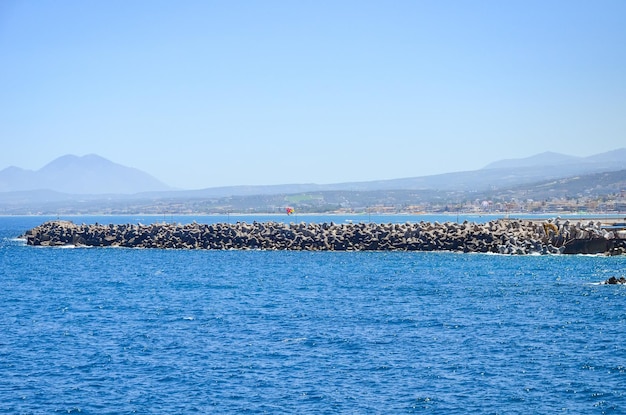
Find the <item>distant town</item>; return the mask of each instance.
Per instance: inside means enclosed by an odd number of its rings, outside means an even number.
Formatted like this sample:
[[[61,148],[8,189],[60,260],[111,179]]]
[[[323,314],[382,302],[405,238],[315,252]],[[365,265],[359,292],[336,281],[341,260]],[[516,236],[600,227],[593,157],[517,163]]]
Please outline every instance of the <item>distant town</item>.
[[[258,198],[250,197],[226,198],[211,200],[173,200],[131,201],[123,202],[112,200],[79,201],[75,203],[51,204],[46,208],[10,211],[5,208],[2,214],[28,214],[32,215],[73,214],[114,215],[139,214],[286,214],[287,207],[297,214],[427,214],[432,213],[463,214],[500,214],[504,215],[516,213],[535,214],[553,213],[558,214],[597,214],[626,215],[626,191],[619,193],[596,197],[563,197],[540,200],[516,200],[476,199],[457,202],[451,201],[429,201],[421,203],[400,202],[392,201],[367,204],[361,204],[345,195],[342,201],[329,201],[320,194],[306,198],[301,195],[279,195],[263,197],[269,204],[254,204]]]

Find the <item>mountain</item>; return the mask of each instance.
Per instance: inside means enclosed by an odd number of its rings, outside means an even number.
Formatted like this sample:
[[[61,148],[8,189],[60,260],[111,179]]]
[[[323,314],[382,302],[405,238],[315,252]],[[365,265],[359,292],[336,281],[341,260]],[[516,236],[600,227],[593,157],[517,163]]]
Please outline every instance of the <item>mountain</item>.
[[[613,169],[618,169],[626,167],[626,148],[619,149],[586,157],[578,157],[552,152],[546,152],[524,158],[514,159],[507,159],[494,162],[484,167],[483,170],[488,169],[511,169],[524,168],[547,167],[556,167],[570,165],[576,165],[586,170],[595,168],[600,169],[606,168]]]
[[[27,189],[31,189],[34,187],[37,180],[35,171],[26,170],[13,166],[12,166],[0,171],[0,191],[4,192],[9,191],[18,191]]]
[[[621,164],[623,167],[626,163],[626,148],[623,148],[611,151],[590,156],[584,159],[589,162],[606,163],[610,165],[614,165],[616,163]]]
[[[507,159],[493,162],[482,169],[519,168],[545,166],[555,166],[579,162],[582,159],[579,157],[571,156],[553,152],[546,152],[524,158],[512,159]]]
[[[69,194],[131,194],[143,192],[172,190],[168,186],[146,173],[137,169],[124,166],[110,161],[97,155],[91,154],[80,157],[73,155],[65,155],[54,160],[42,168],[36,171],[27,170],[12,166],[0,171],[0,192],[15,192],[39,190],[46,190]]]
[[[229,186],[187,191],[173,190],[146,173],[114,163],[95,155],[80,157],[69,155],[58,158],[39,170],[35,172],[14,167],[10,167],[0,171],[0,191],[4,200],[18,201],[27,199],[34,202],[41,195],[41,203],[47,203],[60,198],[64,199],[71,194],[80,195],[80,200],[94,200],[86,195],[109,194],[110,198],[127,201],[140,198],[144,200],[192,200],[321,192],[365,192],[388,191],[437,192],[491,192],[536,182],[590,174],[622,170],[626,168],[626,148],[586,157],[577,157],[548,152],[525,158],[496,161],[479,170],[386,180],[362,182],[351,182],[322,185],[314,184],[290,184],[259,186]],[[48,190],[41,194],[35,190]],[[9,192],[19,192],[13,195]]]
[[[349,182],[323,185],[313,184],[290,184],[266,186],[240,186],[218,187],[182,192],[173,192],[168,195],[174,197],[184,196],[190,198],[203,198],[282,194],[327,191],[355,191],[412,190],[463,191],[482,192],[546,180],[552,180],[572,176],[620,170],[626,168],[626,148],[612,151],[583,158],[548,152],[525,158],[496,161],[479,170],[449,173],[434,175],[363,182]]]
[[[216,197],[189,197],[187,192],[166,192],[169,196],[154,197],[147,194],[121,195],[113,197],[109,195],[71,195],[49,191],[7,192],[0,196],[0,214],[41,214],[45,215],[88,214],[174,214],[283,213],[285,206],[292,206],[300,213],[315,213],[334,212],[340,209],[363,213],[378,212],[381,206],[405,213],[425,210],[429,212],[452,211],[470,206],[477,207],[481,201],[489,200],[495,203],[513,203],[516,207],[525,206],[521,211],[532,208],[534,201],[547,202],[555,199],[566,200],[572,210],[586,210],[595,203],[606,202],[616,211],[624,211],[626,204],[624,193],[626,189],[626,169],[616,171],[574,176],[553,180],[544,180],[522,185],[478,192],[423,190],[330,191],[318,191],[286,194],[282,193]],[[597,199],[590,206],[585,203],[590,199]]]
[[[555,179],[572,176],[621,170],[626,168],[626,148],[615,150],[587,157],[575,157],[557,153],[547,152],[526,158],[503,160],[492,163],[482,169],[471,171],[449,173],[426,176],[378,181],[329,185],[324,190],[345,190],[366,191],[399,189],[414,190],[467,191],[482,191],[513,186],[545,180]]]

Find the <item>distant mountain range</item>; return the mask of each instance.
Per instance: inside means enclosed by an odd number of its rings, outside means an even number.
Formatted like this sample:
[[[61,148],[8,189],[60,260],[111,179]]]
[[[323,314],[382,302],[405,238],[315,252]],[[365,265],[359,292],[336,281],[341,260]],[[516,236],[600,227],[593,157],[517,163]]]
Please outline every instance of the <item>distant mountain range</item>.
[[[117,164],[96,155],[80,157],[69,155],[58,158],[39,170],[33,171],[12,167],[0,171],[0,213],[73,212],[97,212],[104,206],[109,206],[113,212],[148,212],[193,209],[203,211],[221,211],[229,209],[262,210],[267,206],[280,205],[297,195],[337,206],[343,203],[373,205],[384,203],[407,204],[432,200],[458,200],[470,198],[510,197],[523,198],[557,196],[574,196],[578,194],[603,194],[623,190],[626,167],[626,148],[587,157],[576,157],[547,152],[526,158],[496,161],[479,170],[400,179],[320,185],[316,184],[292,184],[261,186],[240,186],[218,187],[196,190],[173,190],[145,172]],[[613,171],[611,175],[601,174]]]
[[[549,166],[556,167],[581,164],[587,168],[599,168],[603,165],[612,168],[623,168],[626,164],[626,148],[615,150],[586,157],[578,157],[552,152],[545,152],[525,158],[513,159],[507,159],[494,162],[483,168],[485,169],[507,169]]]
[[[578,175],[620,170],[626,168],[626,148],[616,150],[587,157],[576,157],[548,152],[525,158],[497,161],[477,170],[407,178],[361,182],[352,182],[322,185],[314,184],[292,184],[261,186],[239,186],[219,187],[170,193],[169,196],[182,196],[194,198],[264,195],[327,191],[370,191],[393,190],[423,190],[479,192],[521,185],[538,181],[556,179]]]
[[[149,191],[164,191],[171,190],[171,188],[148,174],[137,169],[117,164],[97,155],[91,154],[80,157],[72,155],[66,155],[56,159],[37,171],[27,170],[12,166],[0,171],[0,192],[24,191],[45,190],[69,194],[131,194]]]

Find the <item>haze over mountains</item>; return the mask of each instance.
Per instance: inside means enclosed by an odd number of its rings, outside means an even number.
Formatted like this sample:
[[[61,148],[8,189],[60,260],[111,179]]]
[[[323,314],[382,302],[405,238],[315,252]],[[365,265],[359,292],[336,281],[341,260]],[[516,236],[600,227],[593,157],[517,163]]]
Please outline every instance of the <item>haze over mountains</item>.
[[[375,181],[341,183],[321,185],[315,184],[293,184],[258,186],[239,186],[217,187],[198,190],[175,190],[145,172],[118,164],[94,154],[82,156],[66,155],[56,159],[37,171],[27,170],[12,166],[0,171],[0,192],[44,191],[78,195],[118,194],[123,195],[158,192],[164,195],[218,197],[261,194],[294,193],[310,191],[368,191],[398,189],[413,190],[424,190],[429,189],[444,190],[479,191],[496,187],[512,186],[542,180],[626,169],[626,147],[616,150],[587,157],[577,157],[551,152],[546,152],[525,158],[496,161],[478,170],[417,177]]]
[[[171,190],[171,188],[150,175],[140,170],[115,163],[97,155],[92,154],[79,157],[72,155],[66,155],[56,159],[37,171],[27,170],[12,166],[0,171],[0,192],[46,190],[70,194],[131,194],[150,191],[162,191]]]
[[[248,198],[244,205],[248,208],[276,205],[288,195],[315,195],[339,202],[350,199],[354,204],[366,200],[369,205],[394,200],[408,203],[418,200],[440,200],[443,196],[457,200],[476,197],[487,198],[499,195],[509,195],[513,197],[546,197],[550,195],[573,196],[583,185],[586,194],[611,192],[624,190],[626,171],[626,147],[612,151],[587,157],[577,157],[548,152],[525,158],[496,161],[478,170],[417,177],[375,181],[328,184],[286,184],[282,185],[217,187],[198,190],[175,190],[144,172],[112,162],[96,155],[78,156],[68,155],[58,158],[37,171],[26,170],[16,167],[9,167],[0,171],[0,212],[12,213],[53,212],[57,209],[73,211],[85,203],[90,205],[89,211],[94,211],[110,202],[123,211],[127,205],[139,210],[158,207],[186,206],[202,200],[213,206],[227,206],[236,198]],[[599,174],[606,172],[617,172],[611,175]]]
[[[626,147],[612,151],[598,154],[586,157],[578,157],[552,152],[546,152],[525,158],[513,159],[507,159],[494,162],[484,167],[484,169],[490,169],[503,168],[507,169],[528,167],[549,166],[555,167],[571,165],[582,165],[582,169],[593,168],[598,168],[602,169],[602,165],[611,169],[616,168],[620,169],[626,167]]]

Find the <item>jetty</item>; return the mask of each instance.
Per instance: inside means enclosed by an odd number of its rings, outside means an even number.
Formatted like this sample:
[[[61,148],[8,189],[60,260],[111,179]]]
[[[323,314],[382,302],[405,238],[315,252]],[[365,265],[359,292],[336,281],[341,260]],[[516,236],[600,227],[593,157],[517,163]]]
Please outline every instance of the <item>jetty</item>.
[[[618,222],[607,224],[599,220],[571,221],[557,218],[546,220],[500,219],[485,223],[463,222],[425,222],[396,224],[386,223],[319,223],[247,222],[206,224],[178,224],[158,223],[146,225],[140,224],[76,224],[70,221],[48,221],[28,231],[22,236],[30,246],[77,246],[178,249],[235,250],[358,251],[446,251],[492,253],[516,255],[535,254],[596,254],[619,255],[626,254],[626,225]]]

